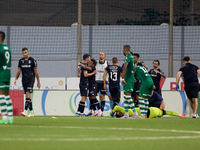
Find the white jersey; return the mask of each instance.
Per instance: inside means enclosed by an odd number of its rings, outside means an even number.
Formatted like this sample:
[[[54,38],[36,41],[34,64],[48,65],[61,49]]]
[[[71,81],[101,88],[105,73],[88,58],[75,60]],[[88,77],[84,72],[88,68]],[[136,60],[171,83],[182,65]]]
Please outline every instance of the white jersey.
[[[97,70],[96,79],[97,82],[103,82],[103,77],[105,70],[105,69],[108,65],[108,61],[106,60],[105,59],[104,63],[102,63],[99,61],[97,61],[96,70]],[[106,81],[108,81],[108,75],[106,78]]]

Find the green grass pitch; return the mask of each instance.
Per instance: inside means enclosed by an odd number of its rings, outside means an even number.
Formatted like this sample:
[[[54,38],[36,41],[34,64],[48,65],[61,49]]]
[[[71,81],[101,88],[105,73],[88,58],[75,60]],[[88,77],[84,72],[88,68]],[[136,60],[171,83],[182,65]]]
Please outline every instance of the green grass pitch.
[[[185,150],[200,149],[200,119],[186,118],[182,119],[177,117],[168,117],[148,119],[123,119],[104,117],[58,117],[54,118],[50,117],[39,117],[27,118],[19,116],[14,116],[14,124],[10,125],[0,125],[0,148],[3,150],[71,150],[116,150],[120,149],[145,150]]]

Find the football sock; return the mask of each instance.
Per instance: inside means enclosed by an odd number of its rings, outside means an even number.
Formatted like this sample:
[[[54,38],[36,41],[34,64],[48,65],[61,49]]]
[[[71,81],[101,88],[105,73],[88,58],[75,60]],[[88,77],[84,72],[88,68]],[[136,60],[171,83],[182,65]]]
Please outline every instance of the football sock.
[[[25,106],[25,110],[27,110],[29,108],[29,104],[30,98],[26,98]]]
[[[101,109],[100,106],[99,102],[95,97],[94,102],[94,106],[95,104],[94,108],[95,106],[99,111]]]
[[[125,115],[128,116],[129,108],[128,101],[126,95],[124,95],[124,103]]]
[[[33,110],[32,106],[32,102],[30,98],[29,105],[29,110],[32,111]]]
[[[105,101],[101,101],[101,111],[103,112],[104,111]]]
[[[8,114],[8,118],[9,120],[13,120],[13,109],[12,102],[9,95],[5,97],[6,101],[7,108]]]
[[[0,102],[1,110],[2,118],[3,120],[7,120],[7,107],[5,97],[4,95],[0,95]]]
[[[95,99],[92,99],[90,102],[90,108],[91,112],[93,109],[95,112],[96,108],[95,103]]]
[[[166,113],[166,115],[175,116],[181,116],[177,113],[172,111],[164,110]]]
[[[128,102],[128,106],[129,106],[132,111],[133,109],[134,114],[138,112],[136,111],[135,107],[134,102],[131,97],[132,96],[126,96],[126,98]]]
[[[83,113],[84,111],[85,106],[85,102],[80,101],[79,103],[78,112]]]
[[[140,108],[141,116],[146,116],[147,114],[149,104],[148,99],[144,99],[143,97],[139,97],[139,102]]]

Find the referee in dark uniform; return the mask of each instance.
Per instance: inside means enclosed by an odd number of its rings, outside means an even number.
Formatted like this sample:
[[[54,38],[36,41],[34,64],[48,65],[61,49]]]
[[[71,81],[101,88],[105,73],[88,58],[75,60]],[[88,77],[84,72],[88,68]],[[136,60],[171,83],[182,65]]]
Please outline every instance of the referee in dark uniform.
[[[34,92],[33,91],[33,88],[35,80],[35,76],[37,79],[37,87],[40,88],[41,86],[39,78],[39,76],[37,68],[37,64],[36,60],[28,55],[29,53],[28,49],[26,47],[22,48],[22,53],[24,57],[19,60],[17,74],[16,72],[16,77],[14,83],[16,86],[16,83],[21,71],[22,71],[22,85],[24,90],[24,94],[26,94],[25,110],[20,114],[25,117],[27,116],[27,110],[29,107],[30,113],[28,117],[34,117],[34,115],[32,109],[32,103],[30,93]]]
[[[190,105],[193,111],[192,117],[194,118],[198,118],[197,110],[198,104],[198,95],[199,89],[197,73],[198,74],[200,75],[200,70],[197,66],[190,63],[190,57],[188,56],[184,56],[183,59],[184,66],[181,69],[180,67],[178,74],[177,72],[176,81],[176,90],[179,90],[179,81],[182,74],[185,86],[185,91],[187,96],[190,101]],[[183,115],[184,117],[184,114]]]

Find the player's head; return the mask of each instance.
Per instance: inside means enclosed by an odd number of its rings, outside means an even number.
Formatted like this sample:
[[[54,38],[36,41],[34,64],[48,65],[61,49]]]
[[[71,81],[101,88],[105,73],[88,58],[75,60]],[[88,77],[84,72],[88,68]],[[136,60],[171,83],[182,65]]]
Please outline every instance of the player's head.
[[[137,62],[138,62],[140,55],[138,53],[134,53],[132,54],[136,63]]]
[[[5,33],[2,31],[0,31],[0,43],[3,43],[5,38]]]
[[[84,54],[83,56],[83,60],[87,63],[90,61],[90,55],[88,54]]]
[[[153,68],[158,68],[158,67],[160,64],[159,60],[154,60],[153,63]]]
[[[112,63],[115,64],[119,63],[118,62],[118,59],[115,57],[112,58]]]
[[[99,53],[99,59],[102,60],[106,59],[105,53],[103,51]]]
[[[190,57],[188,56],[184,56],[183,59],[182,59],[184,64],[191,62],[190,61]]]
[[[93,67],[96,66],[96,62],[97,63],[95,59],[91,59],[88,64],[89,67]]]
[[[123,52],[125,56],[130,53],[130,45],[124,45],[123,50]]]
[[[28,48],[24,47],[23,49],[22,47],[22,53],[25,59],[26,59],[30,56],[28,56],[29,53]]]
[[[118,110],[116,113],[116,117],[119,118],[123,116],[123,113],[122,112]]]

